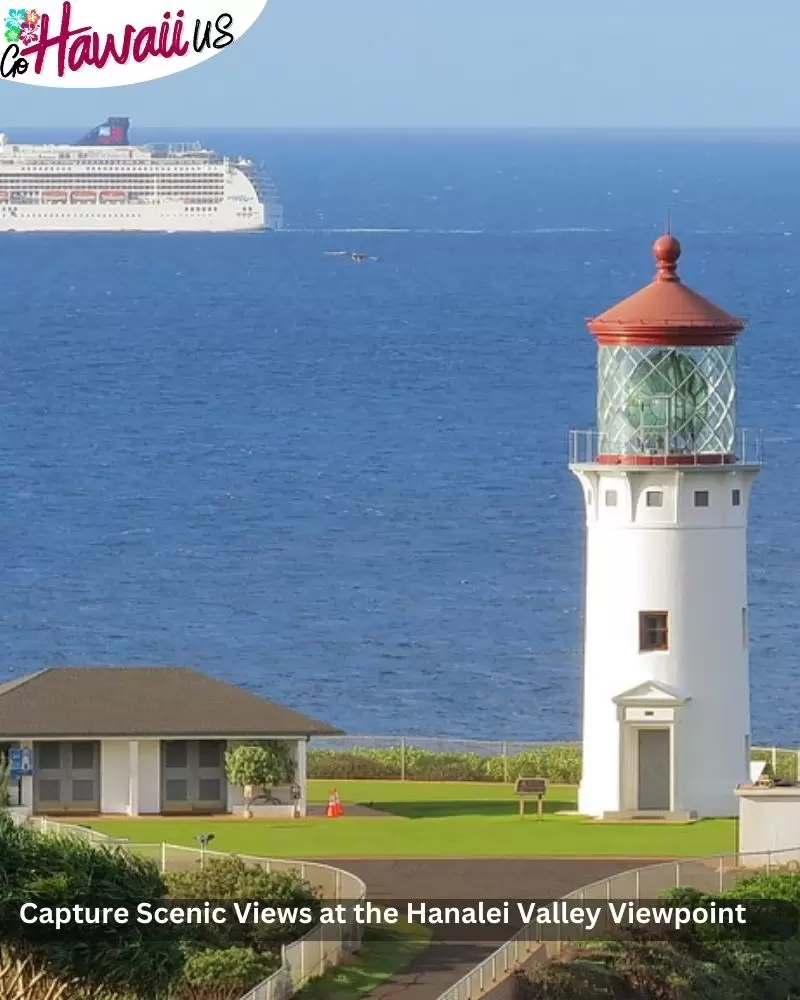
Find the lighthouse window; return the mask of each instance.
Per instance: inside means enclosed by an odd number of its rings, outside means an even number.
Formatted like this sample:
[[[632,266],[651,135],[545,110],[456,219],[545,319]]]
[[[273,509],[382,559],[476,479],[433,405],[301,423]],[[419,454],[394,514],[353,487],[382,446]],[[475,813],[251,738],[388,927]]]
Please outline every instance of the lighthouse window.
[[[607,490],[605,493],[605,505],[611,507],[617,506],[618,500],[618,494],[616,490]]]
[[[732,506],[741,506],[741,491],[738,489],[732,489]]]
[[[646,507],[657,508],[663,507],[663,493],[660,491],[651,490],[646,492]]]
[[[694,505],[697,507],[709,507],[709,492],[706,490],[699,490],[694,492]]]
[[[640,652],[668,650],[668,612],[640,611],[639,620],[640,644]]]

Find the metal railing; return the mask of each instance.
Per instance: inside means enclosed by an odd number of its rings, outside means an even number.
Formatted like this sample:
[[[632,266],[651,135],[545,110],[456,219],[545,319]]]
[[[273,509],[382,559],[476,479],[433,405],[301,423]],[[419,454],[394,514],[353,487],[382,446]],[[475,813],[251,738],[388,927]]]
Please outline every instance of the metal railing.
[[[311,980],[342,961],[359,947],[365,929],[353,919],[348,923],[332,927],[319,924],[308,933],[290,944],[281,946],[281,967],[243,995],[239,1000],[287,1000]],[[82,826],[63,823],[43,817],[32,817],[27,821],[34,827],[44,833],[76,837],[101,845],[111,846],[117,844],[129,851],[153,860],[162,872],[192,870],[207,859],[229,857],[227,853],[164,843],[156,844],[134,844],[116,839]],[[326,901],[363,901],[366,897],[366,884],[355,875],[342,869],[315,862],[268,858],[237,854],[238,858],[267,872],[297,872],[301,878],[319,889]]]
[[[657,435],[651,435],[642,440],[641,447],[623,446],[608,434],[591,429],[569,430],[569,464],[595,464],[601,455],[622,456],[634,464],[636,459],[646,460],[646,464],[677,464],[691,466],[698,465],[731,464],[733,455],[737,463],[747,465],[762,465],[764,461],[764,441],[762,431],[740,428],[735,431],[733,440],[727,454],[673,446],[668,435],[662,435],[660,442]]]
[[[693,888],[706,893],[722,892],[733,887],[743,876],[769,872],[791,865],[800,865],[800,847],[793,849],[742,854],[741,853],[662,863],[621,872],[573,891],[562,898],[573,902],[618,900],[653,901],[665,890],[681,886]],[[545,962],[582,940],[576,931],[567,939],[543,940],[542,925],[528,924],[469,973],[440,995],[436,1000],[475,1000],[533,961]]]
[[[24,820],[27,824],[42,833],[68,836],[94,843],[112,844],[117,843],[127,843],[127,841],[118,838],[114,838],[88,827],[53,820],[45,816],[32,816]]]

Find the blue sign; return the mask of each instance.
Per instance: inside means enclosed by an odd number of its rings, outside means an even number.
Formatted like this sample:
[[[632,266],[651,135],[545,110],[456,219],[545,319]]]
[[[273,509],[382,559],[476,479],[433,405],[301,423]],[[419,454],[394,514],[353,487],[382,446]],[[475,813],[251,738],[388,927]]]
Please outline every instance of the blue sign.
[[[31,748],[13,748],[8,751],[9,764],[11,775],[15,777],[31,776],[34,772],[33,753]]]

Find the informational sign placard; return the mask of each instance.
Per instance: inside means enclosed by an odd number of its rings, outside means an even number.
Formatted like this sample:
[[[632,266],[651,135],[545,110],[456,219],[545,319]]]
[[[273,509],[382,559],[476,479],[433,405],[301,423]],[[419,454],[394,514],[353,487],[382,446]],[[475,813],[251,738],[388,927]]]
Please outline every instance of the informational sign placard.
[[[33,775],[34,771],[33,753],[31,748],[13,748],[8,751],[9,764],[10,772],[13,777],[23,777]]]

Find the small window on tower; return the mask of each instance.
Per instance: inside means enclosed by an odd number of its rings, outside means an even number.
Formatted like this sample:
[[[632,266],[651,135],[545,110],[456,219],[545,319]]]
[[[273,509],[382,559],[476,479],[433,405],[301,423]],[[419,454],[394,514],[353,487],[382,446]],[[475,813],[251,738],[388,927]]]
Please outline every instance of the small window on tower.
[[[732,489],[732,506],[741,506],[741,491],[738,489]]]
[[[609,507],[613,507],[617,506],[618,500],[618,494],[616,490],[607,490],[605,493],[605,505]]]
[[[657,651],[663,651],[668,649],[668,612],[640,611],[639,621],[640,641],[640,652]]]
[[[657,508],[663,507],[663,493],[660,491],[651,490],[646,492],[646,507]]]
[[[709,491],[705,490],[699,490],[694,492],[694,505],[697,507],[709,507]]]

